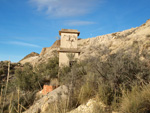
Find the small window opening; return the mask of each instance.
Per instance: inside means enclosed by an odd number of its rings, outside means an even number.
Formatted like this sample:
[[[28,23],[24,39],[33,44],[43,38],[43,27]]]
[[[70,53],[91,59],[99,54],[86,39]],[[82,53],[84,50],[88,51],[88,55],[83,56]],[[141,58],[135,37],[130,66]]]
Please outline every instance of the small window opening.
[[[72,67],[76,62],[77,61],[69,61],[69,66]]]

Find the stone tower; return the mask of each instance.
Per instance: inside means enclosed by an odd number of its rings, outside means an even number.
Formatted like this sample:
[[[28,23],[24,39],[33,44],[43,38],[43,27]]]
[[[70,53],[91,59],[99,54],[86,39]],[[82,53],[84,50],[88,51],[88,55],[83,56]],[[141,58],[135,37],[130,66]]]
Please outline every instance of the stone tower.
[[[63,30],[59,31],[59,35],[61,36],[60,45],[60,49],[58,50],[59,54],[59,64],[60,68],[62,66],[70,66],[75,62],[76,62],[77,59],[80,53],[80,52],[77,47],[78,35],[79,37],[80,32],[78,30],[68,29],[61,29]]]

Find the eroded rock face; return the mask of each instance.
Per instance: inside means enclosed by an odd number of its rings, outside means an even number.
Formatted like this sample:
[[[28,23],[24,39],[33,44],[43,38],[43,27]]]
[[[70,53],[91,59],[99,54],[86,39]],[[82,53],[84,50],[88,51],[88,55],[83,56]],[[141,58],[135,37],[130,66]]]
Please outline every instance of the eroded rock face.
[[[35,59],[39,57],[39,54],[34,52],[31,53],[26,56],[21,60],[19,62],[22,64],[24,64],[28,62],[31,62]]]
[[[28,110],[23,113],[49,113],[46,111],[49,111],[50,107],[53,107],[54,105],[54,103],[56,103],[60,101],[64,102],[67,101],[68,97],[69,90],[67,86],[63,85],[64,86],[61,86],[51,92],[44,96],[33,104]]]
[[[52,46],[51,47],[43,48],[40,54],[40,56],[44,56],[48,53],[50,53],[48,52],[54,49],[56,49],[60,47],[60,40],[56,40]]]
[[[21,61],[27,59],[31,57],[38,56],[39,56],[39,54],[34,52],[31,53],[24,57]]]

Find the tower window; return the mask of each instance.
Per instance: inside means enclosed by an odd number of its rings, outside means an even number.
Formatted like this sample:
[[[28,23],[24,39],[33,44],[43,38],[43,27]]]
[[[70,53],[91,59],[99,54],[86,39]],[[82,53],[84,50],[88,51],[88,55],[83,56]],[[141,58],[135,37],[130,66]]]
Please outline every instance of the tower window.
[[[76,62],[77,61],[69,61],[69,66],[72,67]]]

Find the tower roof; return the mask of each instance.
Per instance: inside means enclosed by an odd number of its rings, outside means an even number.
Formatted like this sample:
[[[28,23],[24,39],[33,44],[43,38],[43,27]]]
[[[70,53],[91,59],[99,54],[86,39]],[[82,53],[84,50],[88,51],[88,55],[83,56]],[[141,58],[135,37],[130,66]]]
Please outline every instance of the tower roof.
[[[69,33],[78,34],[79,37],[80,33],[78,30],[74,29],[61,29],[61,31],[59,31],[59,35],[61,36],[61,33]]]

